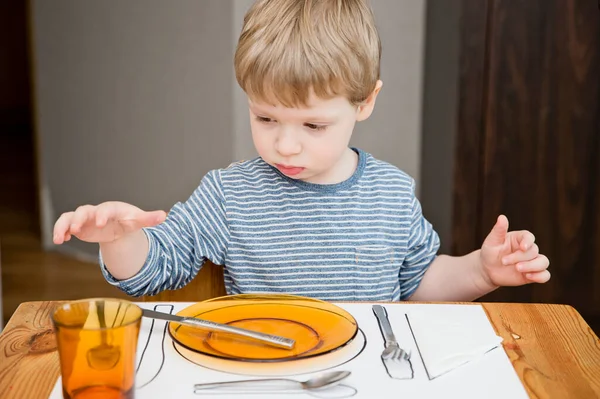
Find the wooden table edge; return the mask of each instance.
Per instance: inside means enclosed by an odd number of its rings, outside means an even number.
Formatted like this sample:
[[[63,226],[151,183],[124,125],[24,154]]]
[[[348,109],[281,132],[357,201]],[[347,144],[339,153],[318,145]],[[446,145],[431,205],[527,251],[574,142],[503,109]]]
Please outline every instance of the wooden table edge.
[[[35,397],[47,398],[50,393],[59,374],[59,370],[56,350],[47,339],[54,337],[47,332],[52,328],[49,316],[53,307],[67,300],[56,300],[54,301],[29,301],[21,303],[11,317],[0,335],[0,349],[7,351],[5,346],[10,343],[5,341],[12,330],[25,329],[21,322],[20,314],[32,311],[25,308],[36,309],[36,315],[36,320],[28,320],[32,326],[28,326],[30,335],[24,339],[16,349],[23,348],[28,349],[27,353],[21,357],[31,354],[31,347],[35,345],[37,349],[41,348],[40,355],[33,360],[42,364],[42,357],[45,356],[46,376],[43,381],[19,385],[28,392],[8,392],[8,397],[23,397],[17,395],[30,394],[29,390],[35,391]],[[546,387],[537,385],[532,387],[526,376],[517,363],[520,349],[516,346],[516,350],[511,332],[503,323],[496,322],[502,320],[507,313],[501,310],[511,308],[532,309],[536,312],[554,312],[558,314],[567,313],[575,319],[570,321],[580,327],[576,333],[585,339],[600,342],[597,336],[578,311],[573,306],[566,304],[524,303],[494,302],[411,302],[409,304],[454,304],[481,305],[495,330],[504,339],[503,346],[528,394],[537,398],[546,397],[543,393],[548,394]],[[588,390],[600,396],[600,384],[593,376],[589,379]],[[337,303],[378,303],[392,306],[401,305],[406,302],[399,302],[357,301],[353,302],[341,301]],[[0,364],[0,375],[10,380],[10,375],[19,371],[12,372]],[[596,369],[600,371],[600,360],[591,366],[592,374]],[[564,384],[560,386],[564,392],[576,388]],[[0,397],[7,393],[0,382]],[[39,336],[43,339],[40,344],[34,343]],[[23,375],[28,375],[32,373],[20,373],[19,378],[24,379]],[[44,317],[37,314],[38,310],[43,310]],[[6,356],[6,353],[0,353],[0,359]],[[49,345],[48,350],[44,351],[44,345]],[[143,302],[133,298],[131,302]],[[182,303],[189,301],[172,301]],[[582,370],[588,370],[581,365]]]
[[[481,305],[486,311],[489,319],[488,309],[501,306],[509,306],[520,305],[538,307],[565,307],[585,324],[589,327],[589,325],[578,310],[573,306],[569,304],[560,304],[554,303],[550,304],[544,303],[530,303],[508,302],[462,302],[420,301],[398,302],[374,301],[340,301],[336,303],[362,303],[383,304],[395,306],[405,304],[453,304],[476,305]],[[21,311],[22,307],[32,306],[46,304],[56,306],[61,303],[70,301],[68,300],[53,300],[51,301],[27,301],[20,303],[0,333],[0,337],[2,337],[3,333],[11,328],[11,326],[15,319],[13,316]],[[175,303],[183,303],[192,302],[194,301],[172,301]],[[128,301],[142,303],[144,302],[133,299],[128,299]],[[598,337],[590,326],[590,331],[598,340]]]

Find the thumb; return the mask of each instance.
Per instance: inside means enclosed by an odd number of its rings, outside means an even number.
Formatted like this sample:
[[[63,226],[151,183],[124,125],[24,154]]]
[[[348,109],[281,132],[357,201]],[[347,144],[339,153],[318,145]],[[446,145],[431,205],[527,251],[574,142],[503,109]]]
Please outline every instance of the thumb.
[[[491,246],[500,245],[504,243],[506,239],[507,234],[509,225],[508,220],[505,215],[500,215],[491,231],[488,235],[485,241],[486,244]]]
[[[155,211],[145,212],[141,212],[136,219],[139,227],[152,227],[157,225],[165,221],[166,217],[166,213],[160,209]]]

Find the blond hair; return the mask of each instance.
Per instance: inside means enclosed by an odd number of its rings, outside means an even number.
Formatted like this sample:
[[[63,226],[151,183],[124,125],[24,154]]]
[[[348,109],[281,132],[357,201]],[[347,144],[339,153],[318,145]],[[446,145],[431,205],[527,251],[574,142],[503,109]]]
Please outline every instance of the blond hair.
[[[271,103],[275,100],[287,107],[305,105],[312,91],[317,97],[325,99],[341,95],[346,97],[352,104],[357,105],[365,101],[375,88],[380,75],[380,63],[381,45],[371,9],[365,0],[259,0],[247,11],[235,55],[235,72],[238,83],[251,99]]]

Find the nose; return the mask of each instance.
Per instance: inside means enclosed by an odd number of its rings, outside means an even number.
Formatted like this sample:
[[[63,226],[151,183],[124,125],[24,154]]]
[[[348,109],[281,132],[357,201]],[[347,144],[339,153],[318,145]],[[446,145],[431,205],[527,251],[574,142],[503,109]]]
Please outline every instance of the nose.
[[[301,152],[302,148],[301,144],[292,130],[288,128],[282,128],[278,133],[275,145],[277,152],[282,156],[286,157],[299,154]]]

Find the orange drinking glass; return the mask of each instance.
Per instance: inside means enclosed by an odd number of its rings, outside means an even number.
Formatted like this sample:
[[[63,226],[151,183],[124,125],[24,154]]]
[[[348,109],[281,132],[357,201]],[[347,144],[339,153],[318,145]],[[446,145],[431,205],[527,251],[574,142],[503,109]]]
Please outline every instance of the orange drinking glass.
[[[67,302],[60,305],[53,312],[52,319],[56,336],[60,362],[63,393],[64,399],[92,399],[96,398],[113,399],[134,399],[135,362],[142,312],[138,306],[126,300],[103,298],[93,298]]]

